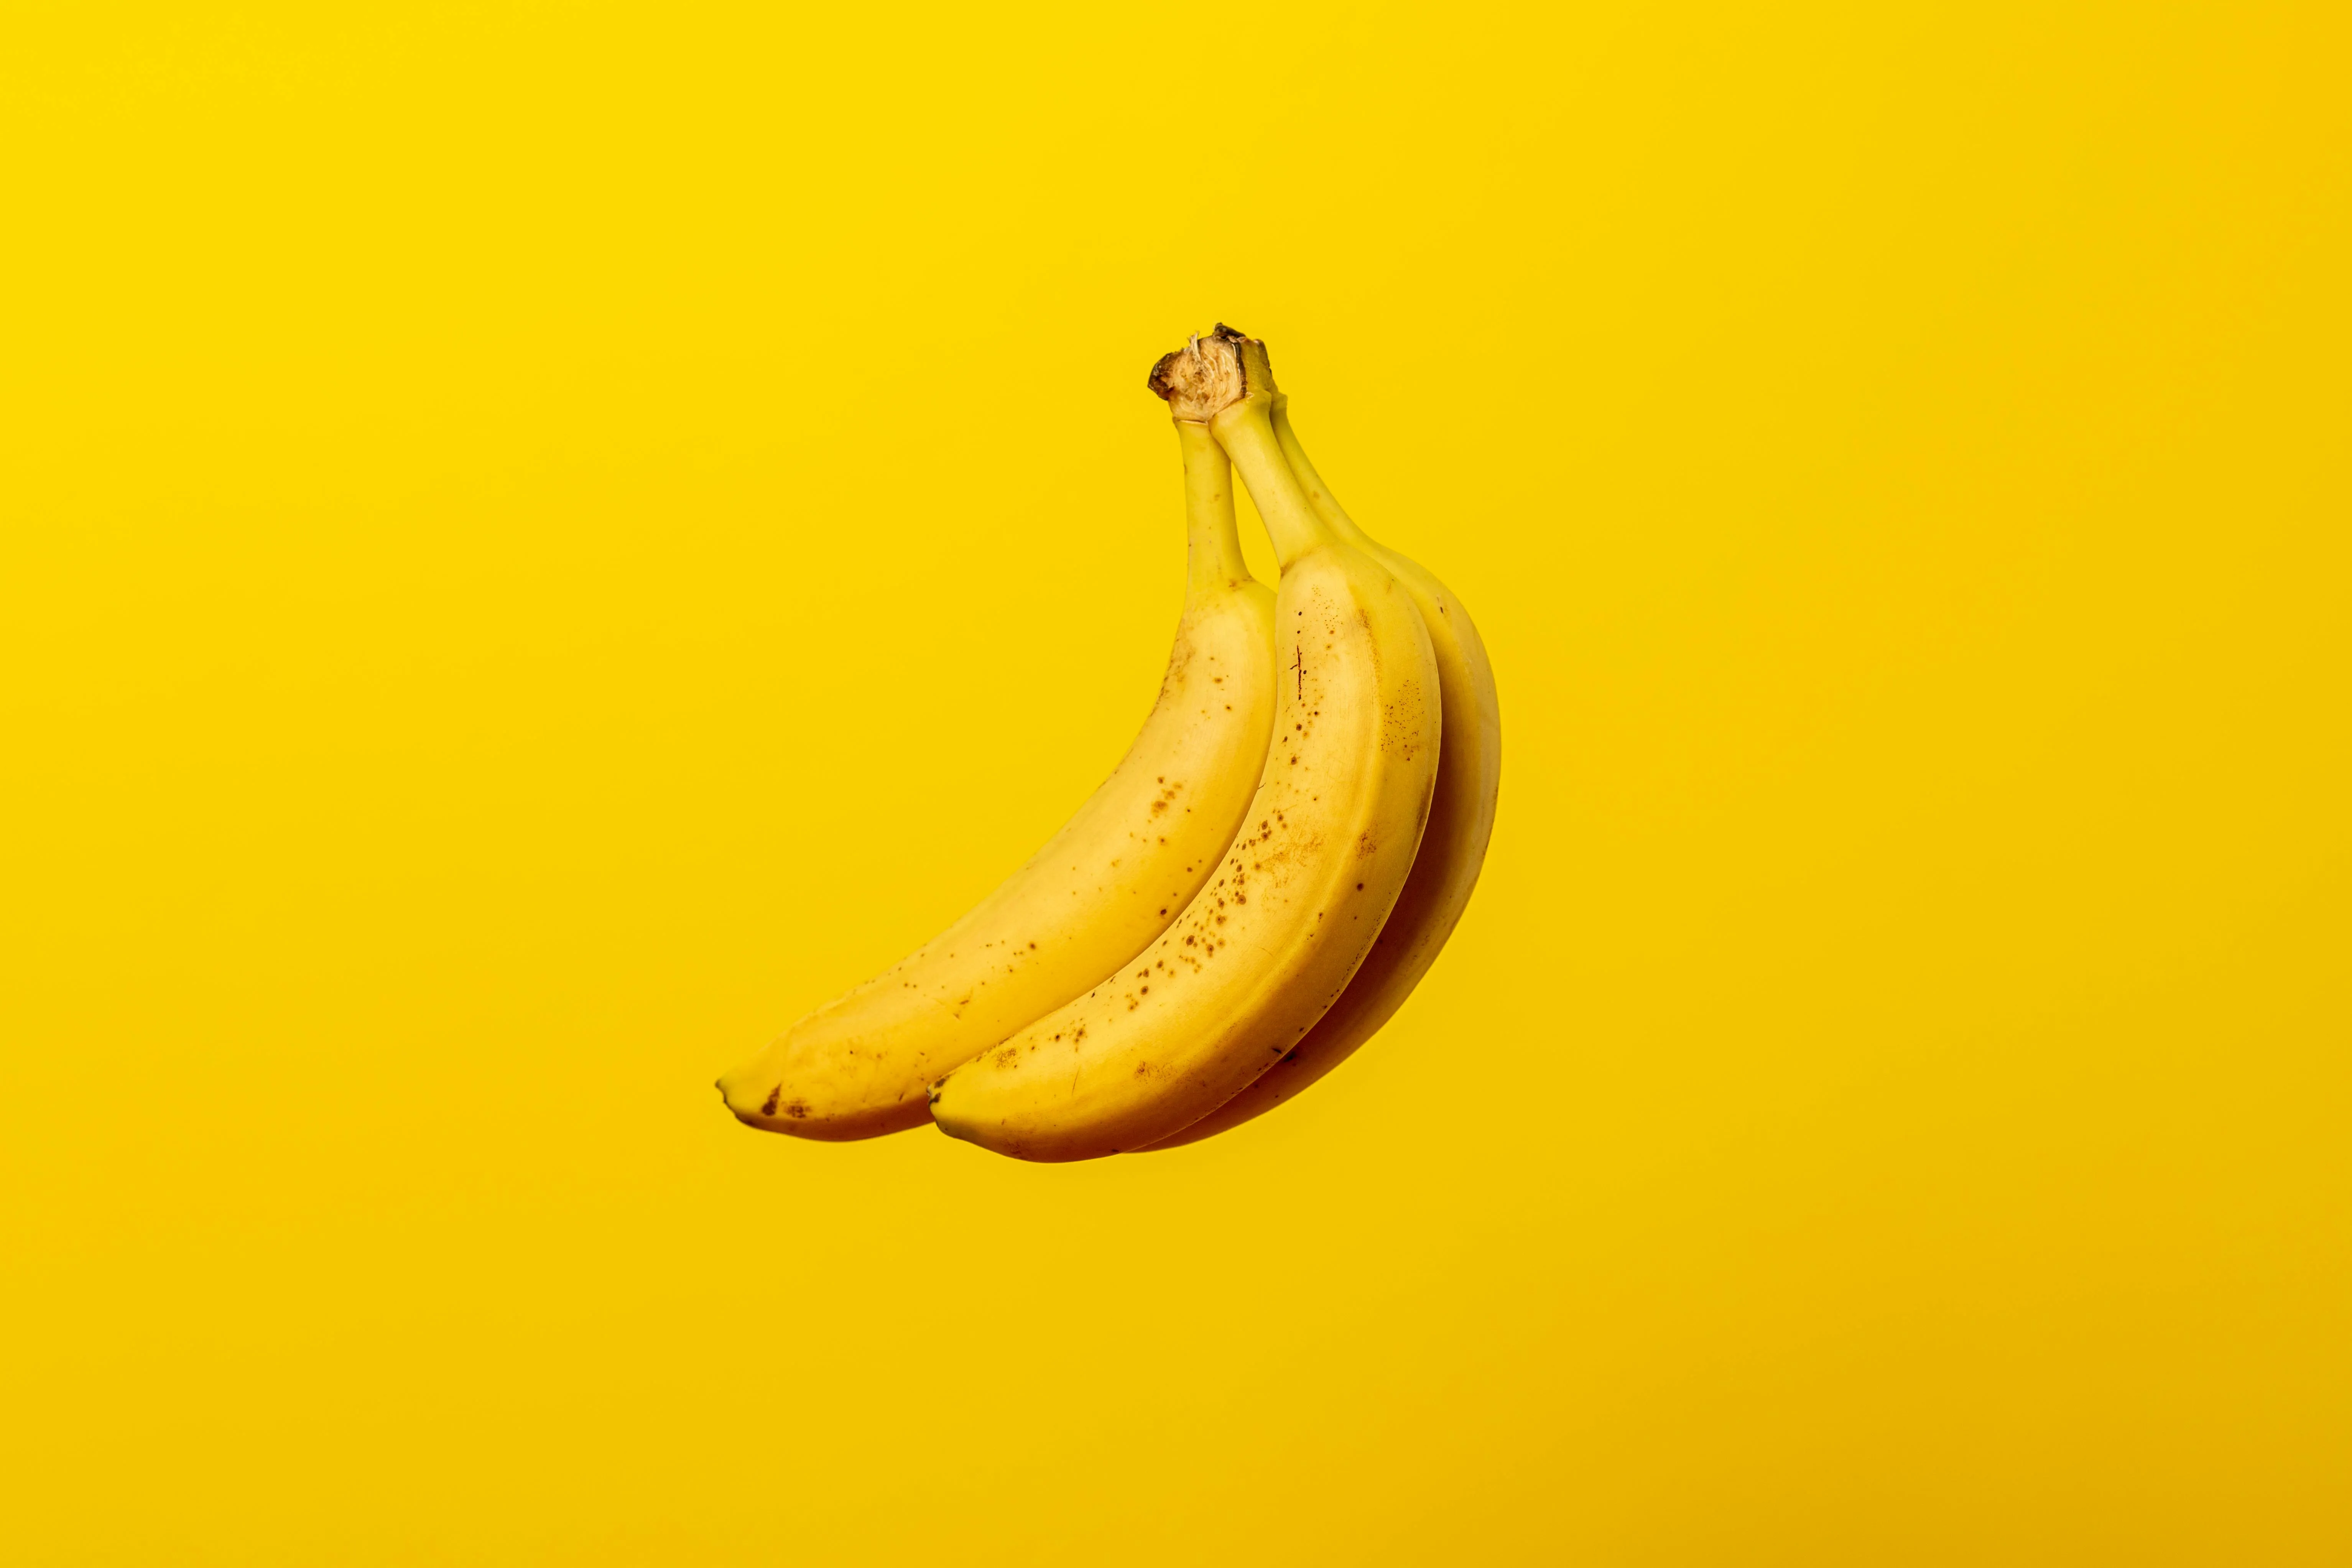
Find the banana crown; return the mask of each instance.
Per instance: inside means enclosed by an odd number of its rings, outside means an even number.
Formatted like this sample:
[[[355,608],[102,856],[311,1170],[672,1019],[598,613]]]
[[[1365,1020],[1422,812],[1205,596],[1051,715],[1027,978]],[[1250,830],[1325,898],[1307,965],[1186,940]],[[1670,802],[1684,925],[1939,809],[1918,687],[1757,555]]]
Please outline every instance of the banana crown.
[[[1244,398],[1275,393],[1270,363],[1264,343],[1219,322],[1206,337],[1196,335],[1189,339],[1185,348],[1169,353],[1155,363],[1147,379],[1148,387],[1170,404],[1171,415],[1178,420],[1205,422]]]

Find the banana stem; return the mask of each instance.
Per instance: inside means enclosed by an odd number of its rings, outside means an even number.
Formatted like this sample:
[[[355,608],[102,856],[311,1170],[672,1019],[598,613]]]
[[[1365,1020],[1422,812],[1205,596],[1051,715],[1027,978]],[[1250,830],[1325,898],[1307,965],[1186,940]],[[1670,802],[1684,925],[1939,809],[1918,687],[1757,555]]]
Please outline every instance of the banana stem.
[[[1277,392],[1273,395],[1270,421],[1281,451],[1316,514],[1347,542],[1361,545],[1371,542],[1339,504],[1311,461],[1295,432],[1288,416],[1288,395]]]
[[[1334,534],[1293,473],[1270,417],[1278,397],[1264,343],[1220,323],[1209,336],[1190,338],[1185,348],[1162,356],[1152,367],[1147,384],[1169,404],[1180,425],[1201,420],[1237,468],[1271,536],[1280,565],[1286,570],[1307,551],[1333,540]]]
[[[1316,510],[1286,458],[1269,418],[1269,396],[1257,393],[1224,408],[1210,421],[1210,428],[1240,472],[1271,538],[1281,566],[1286,570],[1300,555],[1333,538],[1333,532]]]
[[[1239,542],[1230,460],[1203,423],[1180,419],[1175,421],[1185,476],[1187,530],[1187,597],[1193,598],[1236,584],[1250,576]]]

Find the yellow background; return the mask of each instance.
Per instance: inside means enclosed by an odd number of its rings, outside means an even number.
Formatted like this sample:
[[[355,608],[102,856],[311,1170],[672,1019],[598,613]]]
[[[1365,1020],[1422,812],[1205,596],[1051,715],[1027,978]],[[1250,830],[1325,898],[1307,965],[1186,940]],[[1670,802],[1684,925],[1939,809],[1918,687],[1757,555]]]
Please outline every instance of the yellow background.
[[[0,1496],[10,1561],[47,1563],[2340,1563],[2352,1559],[2352,446],[2347,55],[2340,6],[1253,7],[1045,10],[402,5],[10,5],[0,22],[0,1160],[6,1184]],[[710,1079],[800,1012],[913,946],[1025,856],[1108,769],[1154,693],[1182,572],[1176,449],[1142,376],[1155,355],[1221,317],[1269,338],[1306,439],[1359,518],[1455,586],[1493,648],[1507,721],[1502,814],[1485,881],[1447,955],[1377,1046],[1295,1108],[1210,1145],[1072,1168],[1024,1167],[922,1131],[855,1147],[756,1136],[722,1114]]]

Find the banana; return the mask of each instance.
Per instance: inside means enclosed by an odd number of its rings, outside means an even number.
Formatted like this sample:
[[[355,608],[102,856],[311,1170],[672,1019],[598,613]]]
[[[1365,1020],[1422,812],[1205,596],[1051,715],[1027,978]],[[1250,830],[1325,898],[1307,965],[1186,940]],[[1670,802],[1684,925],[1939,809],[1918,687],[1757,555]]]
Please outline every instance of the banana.
[[[1338,503],[1307,456],[1288,420],[1286,394],[1273,393],[1272,420],[1277,442],[1315,510],[1334,533],[1385,565],[1411,595],[1429,632],[1436,661],[1444,721],[1435,792],[1426,829],[1405,887],[1370,953],[1341,996],[1291,1052],[1225,1104],[1153,1148],[1170,1148],[1214,1135],[1265,1113],[1308,1087],[1371,1037],[1397,1011],[1432,965],[1466,907],[1483,866],[1497,805],[1501,743],[1499,709],[1493,671],[1482,640],[1461,601],[1421,564],[1370,540]]]
[[[1429,634],[1407,590],[1379,563],[1318,518],[1286,461],[1271,422],[1272,395],[1262,345],[1222,329],[1155,365],[1153,379],[1181,425],[1203,420],[1240,470],[1271,533],[1282,567],[1275,616],[1282,663],[1273,744],[1241,834],[1209,882],[1159,940],[1101,984],[951,1071],[932,1091],[931,1116],[943,1131],[1012,1156],[1044,1161],[1085,1159],[1152,1144],[1221,1106],[1299,1043],[1348,985],[1406,883],[1430,809],[1441,743],[1439,678]]]
[[[1102,982],[1150,943],[1193,899],[1239,831],[1266,752],[1275,711],[1274,593],[1250,576],[1239,549],[1228,458],[1205,428],[1178,424],[1187,499],[1188,574],[1185,602],[1158,701],[1118,767],[1043,848],[961,920],[899,963],[806,1016],[759,1054],[718,1080],[730,1110],[749,1125],[808,1138],[845,1141],[899,1131],[926,1120],[928,1087],[948,1070]]]

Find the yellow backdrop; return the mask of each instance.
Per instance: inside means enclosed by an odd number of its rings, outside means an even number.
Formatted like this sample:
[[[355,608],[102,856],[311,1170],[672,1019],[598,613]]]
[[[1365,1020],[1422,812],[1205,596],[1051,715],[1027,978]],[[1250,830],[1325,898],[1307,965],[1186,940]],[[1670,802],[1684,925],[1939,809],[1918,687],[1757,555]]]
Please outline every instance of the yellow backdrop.
[[[38,1563],[2340,1563],[2352,1558],[2352,720],[2350,58],[2339,6],[1277,6],[1177,10],[397,4],[359,6],[16,5],[0,22],[0,1027],[2,1556]],[[900,954],[1013,868],[1108,771],[1154,694],[1181,585],[1181,488],[1150,361],[1220,317],[1267,338],[1320,466],[1361,521],[1455,586],[1492,647],[1507,723],[1502,815],[1485,882],[1448,953],[1383,1037],[1303,1102],[1213,1144],[1069,1168],[1024,1167],[921,1131],[856,1147],[793,1143],[734,1125],[709,1081],[796,1014]]]

